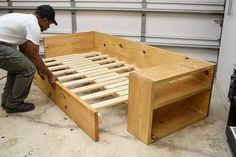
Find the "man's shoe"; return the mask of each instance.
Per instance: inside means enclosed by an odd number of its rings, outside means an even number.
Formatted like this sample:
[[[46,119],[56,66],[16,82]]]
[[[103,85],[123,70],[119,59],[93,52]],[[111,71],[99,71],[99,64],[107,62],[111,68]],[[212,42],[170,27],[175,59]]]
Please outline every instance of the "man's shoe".
[[[24,112],[26,112],[34,110],[35,107],[33,103],[27,103],[23,102],[17,105],[18,106],[11,107],[5,106],[5,111],[8,113]]]
[[[1,103],[1,106],[4,110],[6,106],[4,103]]]

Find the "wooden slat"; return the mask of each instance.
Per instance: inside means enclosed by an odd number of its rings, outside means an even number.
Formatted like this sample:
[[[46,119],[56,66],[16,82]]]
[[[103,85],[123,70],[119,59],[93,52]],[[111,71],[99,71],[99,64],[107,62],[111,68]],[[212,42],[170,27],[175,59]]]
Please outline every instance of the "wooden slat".
[[[124,67],[121,67],[110,69],[105,70],[97,73],[93,73],[85,74],[85,76],[90,77],[91,77],[103,74],[114,72],[121,72],[125,70],[132,69],[132,68],[126,66],[122,66]]]
[[[109,85],[103,86],[107,89],[116,88],[117,87],[125,85],[128,85],[128,82],[130,81],[126,80],[121,82],[110,84],[112,85]]]
[[[128,100],[128,95],[123,95],[125,96],[118,97],[104,101],[92,104],[90,106],[96,109],[103,108],[103,107],[107,107],[119,104]]]
[[[121,78],[111,80],[104,82],[97,83],[81,87],[73,89],[70,90],[75,93],[80,93],[89,91],[100,88],[105,87],[103,86],[108,85],[113,83],[120,82],[126,80],[127,80],[129,79],[125,77],[121,77]]]
[[[99,65],[96,64],[84,67],[80,67],[68,69],[54,72],[52,73],[57,76],[60,75],[69,73],[74,72],[81,72],[85,71],[98,69],[103,68],[111,68],[113,67],[125,65],[124,62],[121,61],[113,63],[97,66]],[[84,69],[87,68],[90,67],[90,69]]]
[[[71,55],[66,55],[54,57],[47,58],[41,59],[45,62],[57,61],[56,60],[56,59],[63,58],[69,58],[77,56],[79,54],[69,54]]]
[[[48,69],[52,71],[54,70],[66,68],[70,67],[71,68],[80,66],[84,66],[93,64],[97,64],[106,63],[114,61],[114,59],[106,59],[106,57],[104,58],[105,57],[100,57],[101,60],[91,61],[93,60],[88,59],[84,58],[86,59],[76,60],[66,62],[62,61],[63,62],[59,62],[57,63],[62,63],[51,67],[48,67]]]
[[[118,96],[121,96],[128,95],[128,90],[124,90],[117,92]]]
[[[64,86],[68,87],[78,85],[85,83],[91,82],[93,81],[97,82],[101,82],[114,79],[128,76],[129,74],[129,72],[125,72],[127,73],[120,74],[114,73],[110,73],[102,75],[95,76],[93,77],[87,78],[76,80],[75,80],[68,82],[62,83]]]
[[[115,75],[110,77],[98,79],[96,79],[96,82],[102,82],[110,80],[119,78],[124,77],[128,77],[129,76],[129,72],[125,72],[127,73],[118,74],[120,75]]]
[[[76,56],[89,57],[90,56],[102,54],[99,52],[89,52],[87,53],[83,53],[77,54],[77,53],[66,55],[59,56],[47,58],[43,59],[44,63],[45,62],[58,59],[68,58],[72,58]]]
[[[96,74],[100,72],[107,71],[107,69],[106,68],[102,68],[100,69],[93,70],[89,71],[83,72],[76,73],[78,72],[75,73],[63,76],[58,76],[58,78],[60,81],[64,81],[78,78],[87,75],[85,74],[95,73]]]
[[[80,96],[81,99],[86,101],[91,100],[92,100],[103,97],[114,94],[115,93],[119,91],[126,90],[124,89],[128,90],[128,85],[123,85],[125,86],[121,86],[114,88],[102,91],[96,92],[91,94],[83,95],[85,96]]]
[[[64,81],[80,77],[84,76],[89,77],[97,76],[98,75],[105,74],[113,72],[120,72],[128,70],[132,71],[134,67],[135,66],[123,66],[121,67],[116,67],[112,69],[105,68],[97,69],[87,70],[84,72],[80,72],[72,74],[71,74],[64,76],[58,76],[58,78],[60,81]]]
[[[54,61],[57,62],[62,62],[64,64],[70,64],[83,63],[87,61],[87,62],[92,61],[100,60],[108,58],[107,55],[100,55],[98,56],[94,56],[87,58],[82,57],[78,56],[73,58],[60,60]]]
[[[78,85],[89,82],[94,81],[96,79],[107,77],[115,75],[115,73],[108,73],[110,74],[101,75],[94,77],[87,78],[76,80],[74,80],[69,82],[61,83],[65,86],[68,87]]]

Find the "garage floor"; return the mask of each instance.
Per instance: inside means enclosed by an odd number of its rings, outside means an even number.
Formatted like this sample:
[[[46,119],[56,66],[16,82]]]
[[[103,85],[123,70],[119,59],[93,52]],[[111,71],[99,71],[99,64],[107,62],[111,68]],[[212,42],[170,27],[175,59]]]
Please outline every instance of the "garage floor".
[[[225,129],[229,104],[219,91],[216,85],[214,85],[213,93],[209,117],[186,128],[172,134],[150,145],[146,145],[139,141],[126,131],[127,119],[127,105],[123,104],[98,111],[102,114],[102,121],[100,125],[100,139],[98,143],[92,140],[51,101],[34,85],[33,85],[27,101],[35,103],[36,109],[32,112],[12,114],[7,114],[0,108],[0,157],[96,157],[145,157],[228,157],[232,156],[226,140]],[[0,94],[6,80],[5,78],[0,81]],[[0,78],[6,74],[4,71],[0,71]]]

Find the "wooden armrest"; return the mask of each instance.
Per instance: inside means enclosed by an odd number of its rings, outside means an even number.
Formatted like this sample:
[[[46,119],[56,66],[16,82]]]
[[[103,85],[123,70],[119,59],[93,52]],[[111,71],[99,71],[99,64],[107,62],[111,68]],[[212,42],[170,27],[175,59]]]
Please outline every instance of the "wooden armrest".
[[[132,73],[135,73],[144,79],[146,79],[158,84],[164,82],[175,79],[185,76],[193,74],[199,72],[208,71],[206,70],[212,69],[214,68],[214,64],[206,62],[200,62],[193,59],[186,59],[185,61],[173,63],[174,64],[162,64],[157,66],[142,70],[139,70]]]

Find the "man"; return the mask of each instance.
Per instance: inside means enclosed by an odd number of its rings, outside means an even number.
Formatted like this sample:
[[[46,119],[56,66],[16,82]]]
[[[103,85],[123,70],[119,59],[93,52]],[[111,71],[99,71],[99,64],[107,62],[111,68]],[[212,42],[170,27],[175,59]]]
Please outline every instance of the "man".
[[[35,108],[33,103],[28,103],[24,102],[25,98],[28,96],[32,82],[34,74],[37,68],[38,73],[42,78],[46,75],[51,86],[55,88],[56,83],[57,79],[47,68],[39,55],[39,44],[40,36],[41,32],[47,30],[53,22],[56,26],[57,24],[55,17],[55,11],[51,6],[47,5],[38,6],[34,14],[30,14],[12,13],[4,15],[0,17],[0,68],[1,68],[7,71],[7,79],[2,96],[2,101],[1,105],[4,110],[8,113],[21,112],[25,112],[33,110]],[[15,47],[18,46],[19,50]]]

